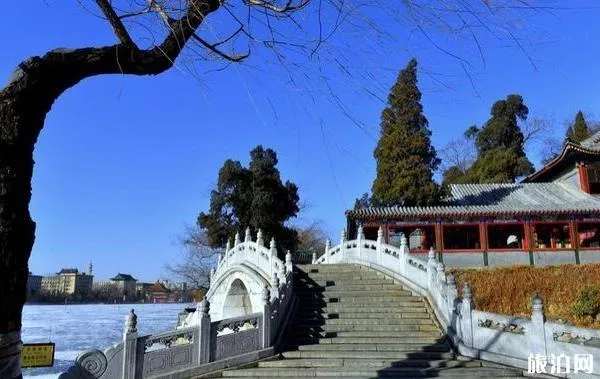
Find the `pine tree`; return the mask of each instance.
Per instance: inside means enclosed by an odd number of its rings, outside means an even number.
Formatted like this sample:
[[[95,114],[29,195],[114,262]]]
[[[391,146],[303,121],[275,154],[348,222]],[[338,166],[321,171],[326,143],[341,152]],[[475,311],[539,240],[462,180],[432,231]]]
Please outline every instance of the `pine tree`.
[[[533,172],[534,168],[524,152],[524,137],[517,120],[526,120],[529,111],[521,96],[513,94],[504,99],[494,103],[491,110],[491,117],[480,130],[472,127],[467,131],[471,137],[475,137],[475,145],[477,149],[477,160],[462,174],[455,169],[444,173],[444,184],[473,183],[504,183],[513,182],[518,178]]]
[[[566,136],[571,142],[580,143],[591,136],[591,134],[583,114],[580,110],[576,115],[574,123],[567,128],[567,134]]]
[[[285,222],[289,219],[296,216],[299,210],[298,201],[299,201],[297,185],[288,181],[282,183],[279,171],[276,166],[278,162],[276,154],[272,149],[266,149],[259,146],[251,151],[251,160],[248,168],[243,167],[239,161],[227,160],[219,172],[217,188],[211,192],[210,207],[208,213],[201,212],[198,217],[198,226],[206,231],[206,236],[211,247],[222,247],[237,232],[243,234],[245,227],[249,227],[254,235],[260,228],[263,232],[264,239],[267,243],[273,236],[278,244],[278,249],[281,253],[287,249],[293,250],[298,242],[297,231],[286,226]]]
[[[428,122],[423,113],[423,108],[420,102],[421,94],[417,86],[417,61],[413,58],[400,73],[397,80],[388,97],[388,105],[383,111],[381,117],[381,135],[374,153],[377,164],[377,175],[372,187],[372,201],[374,205],[384,206],[399,205],[411,206],[432,204],[439,200],[440,194],[440,188],[433,180],[433,173],[440,163],[430,139],[431,132],[428,127]]]

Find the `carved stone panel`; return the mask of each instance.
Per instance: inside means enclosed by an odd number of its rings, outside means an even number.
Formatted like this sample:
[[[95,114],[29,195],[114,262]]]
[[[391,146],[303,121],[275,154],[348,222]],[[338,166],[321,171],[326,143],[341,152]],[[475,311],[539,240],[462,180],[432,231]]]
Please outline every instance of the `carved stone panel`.
[[[215,359],[218,360],[256,350],[260,348],[260,329],[251,329],[229,334],[223,335],[217,337],[216,346]]]

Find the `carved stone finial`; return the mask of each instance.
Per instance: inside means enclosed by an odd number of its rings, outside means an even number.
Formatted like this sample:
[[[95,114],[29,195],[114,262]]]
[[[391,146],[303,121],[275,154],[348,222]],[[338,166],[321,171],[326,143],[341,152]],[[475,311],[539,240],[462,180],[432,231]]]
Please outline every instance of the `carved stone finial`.
[[[230,250],[231,248],[231,242],[229,238],[228,239],[226,243],[225,249],[225,253],[226,252]]]
[[[326,253],[331,247],[331,242],[328,238],[326,241],[326,246],[325,244]]]
[[[456,288],[456,281],[454,275],[451,274],[447,276],[447,283],[449,288]]]
[[[383,229],[381,226],[378,228],[377,241],[379,242],[383,242],[384,234]]]
[[[274,237],[272,237],[270,241],[270,249],[276,249],[276,243]]]
[[[236,232],[235,237],[234,243],[234,247],[240,244],[241,242],[239,232]]]
[[[126,316],[125,329],[125,333],[133,333],[137,332],[137,316],[134,311],[134,309],[131,309],[130,313]]]
[[[247,227],[245,231],[245,238],[244,242],[251,242],[251,232],[249,227]]]
[[[264,246],[263,235],[262,230],[260,229],[258,229],[257,235],[257,239],[256,241],[259,246]]]
[[[287,250],[286,257],[285,255],[286,266],[289,262],[290,265],[292,262],[292,255],[290,251],[291,250]]]
[[[204,297],[202,301],[200,303],[198,308],[199,308],[201,314],[203,315],[207,315],[209,314],[210,304],[206,297]]]
[[[467,300],[471,300],[472,298],[472,292],[470,287],[467,282],[465,282],[462,289],[462,295],[463,299]]]
[[[317,255],[316,252],[313,252],[312,255],[312,264],[315,264],[317,259]]]
[[[274,272],[273,271],[272,278],[272,287],[276,289],[280,287],[279,286],[280,281],[278,275]]]
[[[363,239],[365,238],[364,233],[363,226],[361,225],[358,226],[357,239]]]
[[[400,239],[400,244],[401,248],[405,248],[407,245],[407,239],[405,235],[403,233]]]
[[[265,303],[269,303],[270,301],[270,293],[268,288],[269,287],[265,285],[265,287],[263,289],[262,296],[263,300]]]
[[[435,257],[436,255],[433,247],[430,247],[428,254],[428,259],[431,260],[435,260]]]
[[[532,309],[533,313],[543,313],[543,305],[544,307],[543,301],[540,295],[536,292],[532,298]]]
[[[344,243],[346,240],[346,231],[344,230],[342,230],[340,239],[341,243]]]
[[[436,266],[438,273],[444,273],[445,267],[445,265],[441,262],[437,262],[437,266]]]

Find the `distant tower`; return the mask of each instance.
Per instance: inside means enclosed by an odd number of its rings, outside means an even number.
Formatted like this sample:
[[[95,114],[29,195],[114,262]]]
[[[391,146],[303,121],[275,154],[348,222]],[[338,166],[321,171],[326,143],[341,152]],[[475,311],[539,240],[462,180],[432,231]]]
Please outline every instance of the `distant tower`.
[[[92,262],[90,262],[88,270],[88,273],[90,276],[93,275],[93,266]]]

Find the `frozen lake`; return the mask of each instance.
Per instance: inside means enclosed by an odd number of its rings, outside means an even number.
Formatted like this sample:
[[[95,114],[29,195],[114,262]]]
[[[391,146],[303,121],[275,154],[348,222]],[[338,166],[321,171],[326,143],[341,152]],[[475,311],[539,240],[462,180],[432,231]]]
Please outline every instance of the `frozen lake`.
[[[92,348],[103,350],[113,344],[121,341],[124,327],[124,320],[130,309],[134,308],[138,318],[138,333],[142,335],[155,333],[172,329],[176,326],[178,313],[192,304],[133,304],[119,305],[30,305],[24,306],[22,338],[25,343],[46,342],[50,341],[55,343],[56,347],[54,367],[46,368],[23,369],[24,378],[46,379],[55,378],[72,364],[80,352]]]

